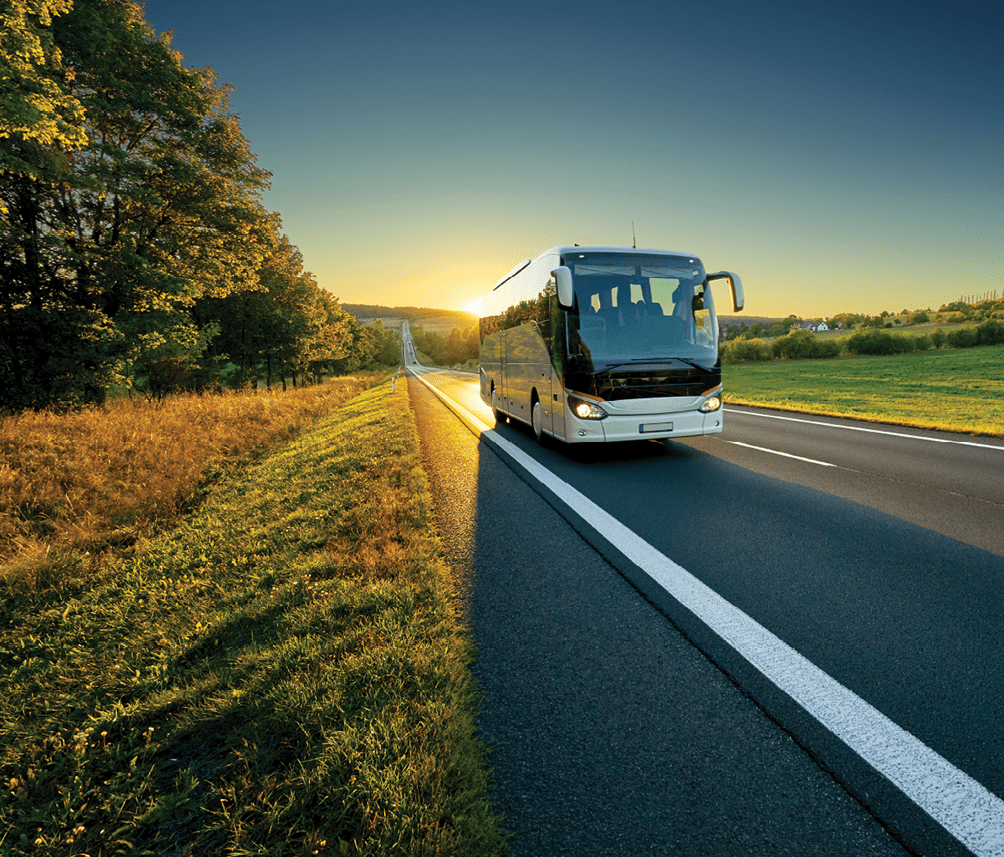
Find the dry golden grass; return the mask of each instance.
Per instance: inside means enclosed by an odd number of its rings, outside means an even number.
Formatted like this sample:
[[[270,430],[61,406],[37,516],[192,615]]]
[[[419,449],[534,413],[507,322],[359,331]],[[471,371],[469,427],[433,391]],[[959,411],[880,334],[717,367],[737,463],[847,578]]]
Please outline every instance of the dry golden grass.
[[[468,669],[474,651],[458,620],[452,572],[444,563],[405,379],[377,385],[214,485],[197,508],[130,555],[110,561],[83,586],[26,590],[0,584],[0,658],[6,683],[0,698],[0,853],[14,857],[102,855],[386,855],[504,857],[505,835],[489,801],[490,776],[474,720],[480,696]]]
[[[375,379],[365,375],[357,375],[291,391],[178,396],[159,403],[126,399],[73,413],[31,412],[0,418],[0,577],[36,578],[30,582],[45,585],[45,569],[69,562],[94,566],[110,548],[128,545],[157,526],[174,520],[202,483],[214,478],[253,452],[294,436],[303,426],[365,390]]]

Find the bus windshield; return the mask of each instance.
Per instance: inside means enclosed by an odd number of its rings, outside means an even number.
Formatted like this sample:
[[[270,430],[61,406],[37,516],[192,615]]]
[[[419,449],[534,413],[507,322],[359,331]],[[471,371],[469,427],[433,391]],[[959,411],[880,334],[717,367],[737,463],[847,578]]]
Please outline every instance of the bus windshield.
[[[591,253],[564,259],[571,270],[576,300],[575,307],[568,315],[568,357],[596,370],[617,362],[679,358],[697,362],[709,368],[717,362],[718,330],[710,290],[706,288],[703,264],[695,258],[685,256],[613,254]]]

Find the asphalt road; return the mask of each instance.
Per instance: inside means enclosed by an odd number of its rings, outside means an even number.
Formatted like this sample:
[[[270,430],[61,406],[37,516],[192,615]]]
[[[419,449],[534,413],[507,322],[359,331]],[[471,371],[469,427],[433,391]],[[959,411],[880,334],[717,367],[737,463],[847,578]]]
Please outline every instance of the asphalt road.
[[[467,611],[479,653],[477,671],[487,694],[480,729],[494,749],[498,803],[514,833],[513,853],[848,854],[895,853],[902,841],[913,853],[953,853],[955,843],[836,741],[830,741],[683,615],[648,603],[620,574],[618,557],[560,516],[541,489],[533,489],[413,380],[410,387],[452,562],[468,580]],[[541,449],[520,425],[500,425],[497,431],[908,732],[998,796],[1004,793],[1004,681],[999,673],[1003,446],[999,441],[730,408],[724,435],[680,442]],[[490,425],[473,377],[436,372],[435,383]]]
[[[751,408],[726,407],[726,430],[723,434],[692,442],[691,446],[758,473],[811,487],[879,510],[1004,557],[1004,441],[998,439]]]
[[[473,671],[485,694],[479,722],[480,737],[491,747],[495,806],[504,816],[513,855],[760,855],[901,855],[907,852],[874,818],[646,600],[502,460],[482,444],[417,380],[408,383],[449,559],[464,581],[465,613],[479,654]]]

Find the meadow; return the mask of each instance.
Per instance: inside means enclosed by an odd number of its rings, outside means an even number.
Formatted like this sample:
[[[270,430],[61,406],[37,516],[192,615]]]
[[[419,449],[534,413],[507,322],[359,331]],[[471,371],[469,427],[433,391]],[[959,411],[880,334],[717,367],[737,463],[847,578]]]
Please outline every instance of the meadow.
[[[488,771],[473,723],[479,696],[469,673],[471,646],[456,616],[452,574],[443,561],[404,378],[393,393],[389,380],[351,398],[351,381],[341,388],[339,405],[278,445],[273,430],[264,450],[204,484],[194,472],[185,484],[203,484],[198,501],[99,563],[64,563],[44,576],[5,572],[0,589],[0,662],[7,677],[0,707],[4,738],[0,758],[0,852],[13,855],[205,854],[504,855],[504,835],[488,801]],[[234,454],[224,428],[188,423],[179,417],[186,447],[205,443],[207,463]],[[91,429],[132,445],[127,461],[145,457],[141,436],[158,431],[155,422],[135,430],[108,415]],[[185,507],[178,485],[163,490],[165,507]],[[282,402],[238,418],[254,424]],[[68,442],[58,455],[71,460],[84,447]],[[59,461],[60,473],[73,474],[70,460]]]
[[[850,357],[820,360],[773,360],[766,363],[723,366],[724,402],[753,405],[975,434],[1004,436],[1004,345],[982,347],[919,352],[884,356]]]
[[[176,519],[200,494],[200,490],[262,450],[291,439],[308,424],[364,390],[380,376],[375,373],[362,373],[285,392],[228,393],[221,395],[177,395],[155,403],[142,398],[118,398],[105,405],[69,412],[31,411],[0,417],[0,579],[24,578],[54,584],[71,565],[79,570],[99,564],[110,551],[127,546]]]

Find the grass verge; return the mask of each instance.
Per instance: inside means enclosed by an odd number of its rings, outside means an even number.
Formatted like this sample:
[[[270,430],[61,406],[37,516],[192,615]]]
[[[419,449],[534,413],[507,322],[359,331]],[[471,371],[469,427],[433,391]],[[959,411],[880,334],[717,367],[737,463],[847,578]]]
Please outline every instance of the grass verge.
[[[15,855],[306,855],[501,855],[505,838],[487,800],[488,775],[473,719],[478,696],[467,667],[472,653],[454,615],[452,581],[431,528],[431,505],[403,378],[393,394],[387,382],[350,401],[283,450],[222,481],[191,516],[169,533],[138,545],[136,557],[110,561],[93,585],[74,592],[3,584],[0,605],[0,661],[7,677],[0,712],[4,740],[0,760],[0,853]]]
[[[177,519],[213,482],[276,444],[289,440],[311,422],[366,389],[383,376],[376,373],[361,373],[285,392],[247,392],[218,395],[179,395],[158,403],[126,398],[72,413],[28,412],[0,418],[0,577],[19,577],[29,585],[51,586],[63,580],[84,578],[108,557]]]
[[[752,405],[966,433],[1004,436],[1004,346],[982,347],[895,355],[823,360],[777,360],[761,364],[729,365],[722,368],[726,403]]]

